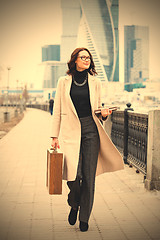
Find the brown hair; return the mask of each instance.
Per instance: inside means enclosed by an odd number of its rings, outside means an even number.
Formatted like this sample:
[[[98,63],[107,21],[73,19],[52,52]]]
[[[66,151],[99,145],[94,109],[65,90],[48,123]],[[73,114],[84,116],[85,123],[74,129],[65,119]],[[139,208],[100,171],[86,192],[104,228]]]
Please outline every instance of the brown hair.
[[[76,65],[75,61],[77,60],[78,55],[80,51],[84,51],[84,50],[88,52],[90,56],[91,61],[90,62],[90,67],[87,69],[90,74],[93,75],[97,74],[96,70],[95,69],[95,64],[94,64],[92,56],[90,52],[87,48],[83,48],[83,47],[81,48],[77,48],[72,52],[71,57],[68,63],[67,62],[68,66],[68,71],[66,73],[69,75],[74,75],[76,71]]]

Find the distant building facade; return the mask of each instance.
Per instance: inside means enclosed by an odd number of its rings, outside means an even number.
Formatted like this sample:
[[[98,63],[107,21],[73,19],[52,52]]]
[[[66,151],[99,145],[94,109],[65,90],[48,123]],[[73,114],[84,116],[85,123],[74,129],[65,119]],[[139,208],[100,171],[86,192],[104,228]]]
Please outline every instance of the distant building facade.
[[[42,62],[47,61],[60,61],[60,45],[46,45],[42,47]]]
[[[66,69],[66,63],[61,61],[60,60],[60,45],[46,45],[42,47],[42,64],[44,68],[43,75],[43,88],[56,88],[57,84],[57,81],[60,76],[65,75]]]
[[[149,78],[149,27],[145,26],[140,26],[132,25],[130,26],[125,26],[124,29],[124,62],[125,70],[124,68],[125,76],[125,87],[126,91],[129,85],[133,85],[137,86],[139,85],[143,86],[142,84],[145,80]]]
[[[43,81],[43,88],[56,88],[58,79],[62,76],[65,75],[67,67],[66,63],[64,63],[60,61],[47,61],[42,64],[45,64],[45,67]]]
[[[66,62],[68,62],[70,58],[70,56],[73,51],[77,46],[77,38],[79,25],[81,17],[81,10],[79,0],[61,0],[62,18],[62,27],[61,46],[61,61]]]

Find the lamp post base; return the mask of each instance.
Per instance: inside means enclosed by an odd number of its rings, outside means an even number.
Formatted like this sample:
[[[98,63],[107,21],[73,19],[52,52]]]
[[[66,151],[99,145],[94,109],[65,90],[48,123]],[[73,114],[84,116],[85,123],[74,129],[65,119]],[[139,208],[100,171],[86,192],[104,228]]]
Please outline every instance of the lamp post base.
[[[10,120],[10,112],[4,112],[4,122],[9,122]]]

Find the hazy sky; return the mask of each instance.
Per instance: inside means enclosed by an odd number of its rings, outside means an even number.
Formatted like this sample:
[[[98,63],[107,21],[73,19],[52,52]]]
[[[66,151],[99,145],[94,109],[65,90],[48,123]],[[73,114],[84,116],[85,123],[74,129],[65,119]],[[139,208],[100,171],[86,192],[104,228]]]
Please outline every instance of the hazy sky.
[[[60,0],[8,0],[6,1],[0,2],[0,64],[4,69],[4,73],[1,78],[5,78],[7,82],[7,71],[6,69],[8,65],[12,68],[10,72],[10,82],[15,83],[17,79],[23,82],[28,82],[34,81],[37,73],[37,66],[41,61],[41,47],[46,44],[51,44],[60,43],[61,27],[60,4]]]
[[[0,1],[0,73],[1,71],[0,87],[6,83],[7,83],[7,67],[11,66],[10,77],[10,85],[15,85],[17,79],[21,82],[25,83],[34,81],[36,77],[38,64],[41,63],[41,47],[46,44],[60,44],[60,38],[62,30],[61,21],[61,17],[60,0],[8,0],[6,1]],[[119,19],[120,41],[120,67],[121,81],[123,81],[123,74],[124,68],[123,55],[124,49],[123,44],[123,26],[132,24],[139,25],[149,25],[150,31],[150,36],[149,40],[150,46],[150,78],[160,77],[160,70],[159,63],[160,49],[159,45],[160,41],[160,26],[159,28],[160,20],[159,14],[160,4],[160,0],[119,0]]]

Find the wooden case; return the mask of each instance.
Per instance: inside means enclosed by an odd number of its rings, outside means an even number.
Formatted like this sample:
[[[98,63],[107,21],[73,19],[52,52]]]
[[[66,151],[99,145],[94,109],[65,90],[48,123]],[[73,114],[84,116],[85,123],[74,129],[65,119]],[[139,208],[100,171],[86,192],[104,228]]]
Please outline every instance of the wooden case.
[[[48,188],[49,194],[62,194],[62,170],[63,158],[63,154],[53,150],[54,149],[48,149],[47,152],[47,175],[46,184]]]

